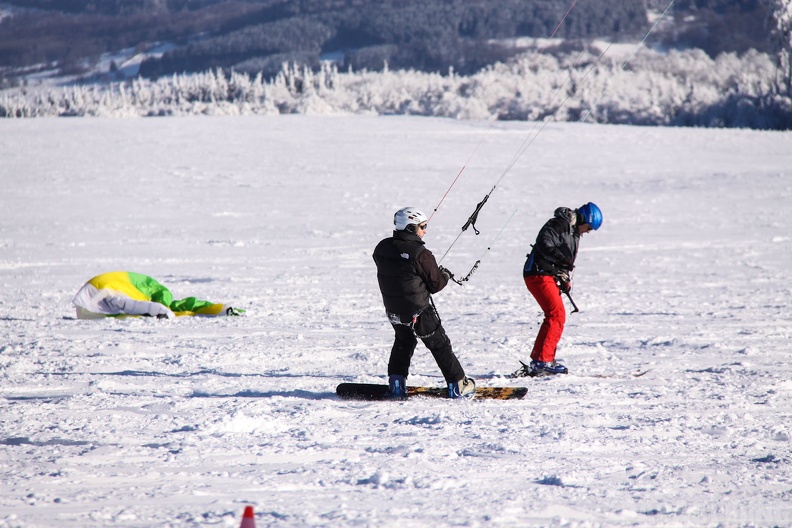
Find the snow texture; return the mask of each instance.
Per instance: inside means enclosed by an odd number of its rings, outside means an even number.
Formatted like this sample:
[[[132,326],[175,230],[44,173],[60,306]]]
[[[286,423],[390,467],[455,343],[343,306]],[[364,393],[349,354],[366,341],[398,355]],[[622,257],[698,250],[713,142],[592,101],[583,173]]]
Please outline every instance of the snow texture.
[[[505,173],[536,124],[398,117],[276,116],[4,121],[0,125],[0,284],[0,527],[103,527],[238,526],[246,504],[255,507],[257,526],[571,526],[792,526],[792,366],[790,362],[792,234],[792,133],[737,130],[645,128],[586,124],[549,124]],[[466,372],[482,385],[529,386],[525,400],[481,402],[415,399],[403,403],[339,401],[333,390],[341,381],[384,382],[392,333],[381,306],[371,251],[388,234],[397,208],[413,204],[432,214],[426,241],[445,266],[462,276],[481,258],[481,264],[464,288],[451,284],[434,299]],[[524,257],[539,228],[559,205],[578,207],[591,200],[605,212],[602,229],[583,237],[572,293],[582,312],[570,315],[558,355],[571,370],[568,376],[516,380],[505,377],[527,359],[542,316],[520,279]],[[245,317],[77,320],[69,301],[87,279],[113,269],[152,275],[179,297],[209,298],[248,310]],[[430,354],[419,345],[409,382],[434,386],[442,381]],[[474,207],[498,182],[476,225],[452,244]]]

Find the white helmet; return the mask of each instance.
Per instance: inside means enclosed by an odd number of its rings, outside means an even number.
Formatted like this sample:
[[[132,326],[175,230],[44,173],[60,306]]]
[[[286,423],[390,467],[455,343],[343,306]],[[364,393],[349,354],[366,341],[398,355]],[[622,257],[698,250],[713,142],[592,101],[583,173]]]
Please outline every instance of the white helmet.
[[[420,210],[414,207],[404,207],[395,213],[394,218],[394,222],[395,230],[400,231],[405,230],[410,225],[418,225],[428,221],[428,217]]]

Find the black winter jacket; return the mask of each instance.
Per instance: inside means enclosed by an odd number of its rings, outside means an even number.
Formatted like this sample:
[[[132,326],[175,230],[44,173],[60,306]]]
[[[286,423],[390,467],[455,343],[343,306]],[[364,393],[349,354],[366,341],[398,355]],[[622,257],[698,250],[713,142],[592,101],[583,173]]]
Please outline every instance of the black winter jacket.
[[[538,234],[535,244],[524,265],[523,276],[544,275],[557,276],[562,272],[570,273],[574,268],[574,264],[577,255],[580,235],[575,227],[577,223],[577,215],[575,210],[563,207],[555,209],[554,217],[547,221]]]
[[[393,231],[393,237],[384,239],[376,247],[372,255],[377,267],[377,277],[385,308],[387,312],[408,316],[418,313],[430,305],[430,295],[443,289],[448,284],[448,277],[441,273],[434,257],[430,250],[426,249],[420,237],[406,231]]]

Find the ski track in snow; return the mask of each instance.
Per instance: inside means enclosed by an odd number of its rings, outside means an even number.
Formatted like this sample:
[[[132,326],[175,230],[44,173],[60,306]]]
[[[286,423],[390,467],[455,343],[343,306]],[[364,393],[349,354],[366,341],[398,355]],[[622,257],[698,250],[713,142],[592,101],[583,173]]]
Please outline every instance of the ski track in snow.
[[[442,264],[464,276],[479,257],[482,264],[463,288],[452,284],[435,297],[440,314],[466,372],[484,385],[528,385],[524,401],[467,401],[349,402],[336,399],[334,388],[341,381],[384,382],[392,335],[381,306],[371,254],[376,242],[390,234],[392,213],[405,204],[433,210],[479,141],[483,143],[433,218],[425,241],[439,259],[535,126],[525,123],[487,123],[404,117],[274,116],[227,118],[98,119],[5,121],[0,125],[0,282],[0,406],[0,527],[238,526],[245,504],[254,505],[258,526],[687,526],[792,526],[791,377],[792,133],[550,124],[498,185],[476,223],[482,234],[464,233]],[[520,277],[524,257],[539,228],[558,205],[576,207],[591,199],[605,211],[603,229],[583,237],[573,293],[582,312],[570,315],[558,355],[571,368],[568,377],[507,379],[528,355],[541,318]],[[76,320],[70,302],[79,287],[94,275],[115,269],[151,274],[181,298],[191,295],[248,309],[238,318]],[[419,344],[409,382],[434,385],[443,381],[429,353]]]

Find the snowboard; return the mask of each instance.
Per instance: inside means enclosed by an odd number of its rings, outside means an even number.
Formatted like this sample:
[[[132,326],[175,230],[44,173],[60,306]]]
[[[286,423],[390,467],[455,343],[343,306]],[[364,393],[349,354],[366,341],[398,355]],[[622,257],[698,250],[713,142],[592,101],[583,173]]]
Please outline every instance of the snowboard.
[[[340,399],[355,400],[388,400],[388,386],[383,384],[349,383],[340,383],[335,390]],[[492,399],[499,400],[522,399],[527,393],[527,387],[476,387],[474,399]],[[448,388],[442,387],[408,386],[408,397],[418,396],[440,398],[448,398]]]

